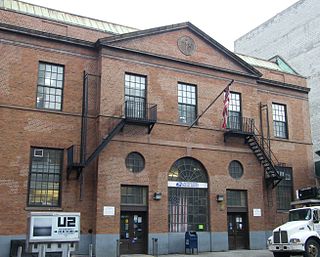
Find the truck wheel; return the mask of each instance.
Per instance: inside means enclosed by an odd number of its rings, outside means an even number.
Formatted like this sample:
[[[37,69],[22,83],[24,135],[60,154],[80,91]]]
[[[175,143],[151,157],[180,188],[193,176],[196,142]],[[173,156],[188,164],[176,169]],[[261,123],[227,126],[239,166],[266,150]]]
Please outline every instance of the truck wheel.
[[[316,240],[312,239],[310,239],[306,242],[305,246],[305,250],[304,257],[320,257],[320,248],[319,244]]]
[[[275,252],[273,253],[274,257],[290,257],[290,253],[279,252]]]

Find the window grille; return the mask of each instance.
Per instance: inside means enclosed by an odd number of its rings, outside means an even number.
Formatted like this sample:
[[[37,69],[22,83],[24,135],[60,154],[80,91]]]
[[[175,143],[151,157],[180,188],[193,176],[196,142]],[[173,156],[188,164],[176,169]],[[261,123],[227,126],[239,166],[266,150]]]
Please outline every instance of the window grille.
[[[242,177],[243,173],[243,168],[240,162],[233,160],[235,161],[231,161],[229,165],[229,173],[232,178],[236,179],[240,179]]]
[[[143,170],[145,165],[145,161],[143,157],[140,153],[136,152],[130,152],[126,158],[126,165],[127,169],[134,173],[139,172]]]
[[[279,172],[282,179],[279,184],[278,184],[276,189],[277,203],[277,209],[280,210],[287,210],[291,209],[291,205],[290,205],[293,199],[293,187],[292,172],[292,168],[290,167],[276,167]]]
[[[28,206],[45,206],[56,207],[60,205],[60,196],[61,176],[63,161],[63,150],[57,149],[43,149],[43,157],[38,154],[34,154],[39,152],[40,148],[31,148],[31,161],[29,177]]]
[[[203,231],[209,231],[208,203],[208,188],[202,188],[192,187],[184,188],[179,186],[175,187],[168,187],[168,223],[170,232],[184,232],[188,230]],[[168,181],[176,181],[177,183],[184,182],[198,183],[207,184],[208,180],[206,171],[202,164],[194,159],[190,158],[183,158],[176,161],[172,166],[169,172]]]

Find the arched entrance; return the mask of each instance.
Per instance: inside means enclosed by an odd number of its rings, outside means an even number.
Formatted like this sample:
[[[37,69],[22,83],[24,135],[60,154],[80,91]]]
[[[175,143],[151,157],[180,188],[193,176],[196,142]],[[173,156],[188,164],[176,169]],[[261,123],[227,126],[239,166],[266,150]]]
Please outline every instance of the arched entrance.
[[[168,215],[169,221],[168,228],[169,232],[183,232],[192,230],[195,231],[209,231],[209,215],[208,192],[208,178],[207,173],[203,165],[195,159],[188,157],[177,160],[171,167],[168,176]]]

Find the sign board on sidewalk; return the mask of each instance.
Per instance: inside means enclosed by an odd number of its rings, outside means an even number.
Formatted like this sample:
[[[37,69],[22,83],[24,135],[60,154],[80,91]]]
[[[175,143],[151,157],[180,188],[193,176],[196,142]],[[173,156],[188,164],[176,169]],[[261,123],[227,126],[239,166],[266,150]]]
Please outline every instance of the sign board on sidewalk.
[[[30,215],[28,225],[29,225],[28,232],[28,240],[30,243],[49,242],[76,242],[80,240],[80,213],[62,212],[31,212]]]

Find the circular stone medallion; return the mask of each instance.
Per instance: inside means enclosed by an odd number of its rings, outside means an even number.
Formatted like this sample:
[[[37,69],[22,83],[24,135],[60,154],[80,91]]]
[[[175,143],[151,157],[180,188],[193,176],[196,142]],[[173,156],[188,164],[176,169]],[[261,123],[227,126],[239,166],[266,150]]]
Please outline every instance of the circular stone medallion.
[[[190,37],[188,36],[184,36],[180,38],[179,37],[178,42],[177,40],[179,50],[185,55],[189,56],[193,54],[196,48],[196,46],[194,40]]]

